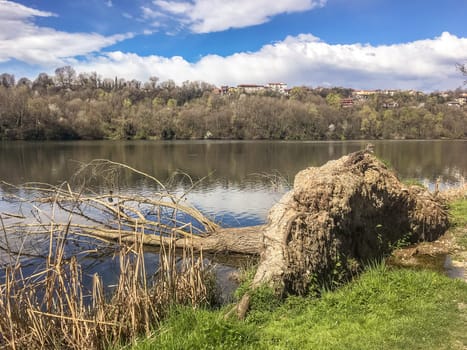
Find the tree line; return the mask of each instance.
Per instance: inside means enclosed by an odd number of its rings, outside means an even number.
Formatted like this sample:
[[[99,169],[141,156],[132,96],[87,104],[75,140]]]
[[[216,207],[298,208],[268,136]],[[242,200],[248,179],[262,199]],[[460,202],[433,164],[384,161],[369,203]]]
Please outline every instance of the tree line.
[[[337,140],[360,139],[420,139],[467,138],[467,112],[466,108],[448,106],[445,102],[463,92],[459,89],[449,92],[448,96],[436,93],[428,94],[412,94],[408,92],[397,92],[391,96],[379,92],[349,106],[342,103],[352,95],[352,90],[343,88],[315,89],[304,87],[294,87],[285,95],[272,91],[256,94],[246,94],[239,90],[222,95],[213,85],[199,81],[187,81],[179,86],[170,80],[161,82],[157,77],[151,77],[145,82],[115,78],[102,78],[96,73],[77,73],[71,66],[56,68],[54,77],[42,72],[33,80],[22,78],[17,81],[13,75],[6,73],[0,75],[0,139],[7,140],[122,139],[258,139],[281,140]]]

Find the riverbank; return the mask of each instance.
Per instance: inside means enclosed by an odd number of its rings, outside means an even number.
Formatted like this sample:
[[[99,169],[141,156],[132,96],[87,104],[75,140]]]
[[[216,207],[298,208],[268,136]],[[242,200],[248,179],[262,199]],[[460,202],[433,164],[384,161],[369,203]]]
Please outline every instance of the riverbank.
[[[175,308],[169,317],[154,334],[152,338],[143,340],[130,349],[137,350],[160,349],[376,349],[465,349],[467,342],[465,331],[467,323],[467,283],[461,279],[449,278],[436,257],[444,255],[442,266],[449,255],[454,264],[465,263],[467,248],[467,198],[451,202],[450,211],[454,225],[440,240],[398,250],[389,260],[399,259],[401,263],[397,266],[393,263],[376,264],[349,284],[336,291],[323,291],[321,299],[290,297],[282,303],[272,301],[267,293],[259,296],[255,307],[244,322],[224,318],[225,310],[195,310],[188,308]],[[426,256],[432,256],[437,263],[427,263]]]
[[[433,242],[423,242],[413,247],[402,248],[395,251],[388,261],[391,265],[419,269],[427,268],[436,271],[447,274],[449,277],[462,279],[467,282],[467,199],[458,199],[450,203],[450,209],[451,219],[454,224],[449,231],[437,240]]]

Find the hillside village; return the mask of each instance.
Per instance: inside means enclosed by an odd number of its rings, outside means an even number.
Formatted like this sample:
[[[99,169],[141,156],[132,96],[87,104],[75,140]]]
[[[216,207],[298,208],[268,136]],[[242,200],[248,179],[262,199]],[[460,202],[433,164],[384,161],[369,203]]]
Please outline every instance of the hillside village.
[[[428,95],[439,99],[448,106],[460,108],[467,107],[467,92],[459,89],[455,91],[435,92],[428,94],[415,90],[379,90],[366,90],[335,88],[340,90],[345,93],[340,96],[340,105],[345,108],[354,106],[356,104],[362,104],[373,96],[377,96],[386,97],[383,108],[396,108],[400,106],[397,100],[398,96],[406,95],[413,96],[423,96]],[[265,95],[272,94],[278,94],[284,96],[289,96],[294,89],[305,89],[311,92],[315,92],[319,93],[323,91],[329,91],[329,88],[320,88],[298,87],[288,88],[287,83],[281,82],[276,82],[264,85],[254,84],[240,84],[235,87],[224,85],[219,88],[214,88],[213,92],[220,95],[228,95],[241,93],[250,94],[261,94]]]

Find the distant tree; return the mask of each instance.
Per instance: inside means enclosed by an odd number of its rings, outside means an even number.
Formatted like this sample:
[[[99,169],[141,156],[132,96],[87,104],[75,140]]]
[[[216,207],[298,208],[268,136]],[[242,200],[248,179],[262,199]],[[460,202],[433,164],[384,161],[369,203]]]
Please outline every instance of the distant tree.
[[[289,93],[290,99],[299,101],[304,102],[306,101],[310,93],[310,89],[306,87],[302,86],[300,87],[293,87],[290,91]]]
[[[328,105],[335,108],[339,108],[340,106],[341,101],[341,97],[339,94],[333,93],[329,93],[326,97],[326,101]]]
[[[151,76],[149,79],[149,81],[144,85],[146,86],[148,90],[152,90],[152,91],[156,90],[157,84],[159,80],[159,78],[155,76]]]
[[[52,78],[46,73],[40,73],[34,81],[32,85],[33,89],[35,90],[39,90],[40,92],[44,92],[48,90],[49,88],[54,86],[54,82]]]
[[[80,73],[76,79],[77,84],[82,88],[95,89],[99,87],[100,83],[100,79],[95,71],[91,73]]]
[[[41,72],[33,82],[23,77],[15,84],[15,76],[5,73],[0,75],[0,139],[66,139],[73,138],[94,139],[155,138],[159,139],[196,138],[272,139],[287,139],[304,140],[374,138],[467,138],[467,109],[447,106],[446,102],[461,96],[465,90],[459,89],[441,94],[437,92],[430,95],[413,94],[403,90],[389,97],[383,93],[378,93],[350,108],[341,108],[341,99],[350,95],[351,90],[343,88],[317,88],[293,87],[286,96],[273,94],[251,95],[232,93],[220,95],[215,92],[213,85],[200,81],[186,81],[179,85],[171,80],[160,82],[157,77],[151,77],[143,84],[136,80],[117,78],[102,78],[95,72],[77,74],[71,66],[57,68],[55,77]],[[457,67],[459,73],[467,77],[467,63]],[[398,102],[393,108],[385,108],[388,101]]]
[[[15,79],[14,75],[6,73],[4,73],[0,75],[0,85],[5,87],[8,88],[13,87],[15,84]]]
[[[104,78],[102,82],[102,84],[101,88],[108,92],[115,88],[116,80],[108,78]]]
[[[32,81],[29,79],[25,77],[21,78],[20,78],[17,83],[17,87],[24,86],[28,88],[31,88],[32,86]]]
[[[72,85],[76,79],[76,71],[70,66],[65,66],[63,67],[57,68],[55,71],[55,80],[57,85],[64,88],[71,88]]]
[[[176,87],[176,85],[174,81],[169,79],[169,80],[161,82],[160,85],[161,88],[165,90],[171,91],[175,89]]]
[[[359,113],[361,120],[361,126],[360,130],[365,138],[376,138],[380,136],[381,128],[381,123],[378,118],[378,114],[376,110],[366,104]]]
[[[457,64],[457,69],[465,76],[467,76],[467,64]],[[467,84],[467,80],[463,83],[466,84]]]

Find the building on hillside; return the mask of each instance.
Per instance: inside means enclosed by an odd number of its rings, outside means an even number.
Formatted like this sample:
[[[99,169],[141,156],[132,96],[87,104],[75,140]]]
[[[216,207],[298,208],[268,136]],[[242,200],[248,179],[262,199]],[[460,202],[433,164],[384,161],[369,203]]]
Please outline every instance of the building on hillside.
[[[398,103],[394,101],[390,100],[391,101],[387,101],[383,103],[382,107],[385,108],[390,109],[397,108],[399,107],[399,103]]]
[[[410,90],[408,91],[409,95],[416,96],[423,96],[424,94],[423,92],[415,90]]]
[[[376,94],[377,92],[378,91],[370,90],[357,90],[359,91],[354,91],[353,94],[354,97],[359,100],[365,100],[369,98],[371,96]]]
[[[257,93],[264,92],[266,88],[266,87],[262,85],[248,84],[239,84],[241,85],[237,85],[237,90],[241,92],[249,94],[252,93]]]
[[[286,94],[287,92],[287,84],[285,83],[279,82],[281,83],[268,83],[267,87],[272,91],[277,92],[281,94]]]
[[[385,90],[384,93],[385,95],[394,96],[396,94],[400,92],[400,90]]]
[[[450,101],[446,103],[447,106],[459,108],[461,107],[461,104],[459,102],[455,101]]]
[[[341,107],[346,108],[353,107],[354,103],[354,99],[352,98],[342,98],[340,101]]]

